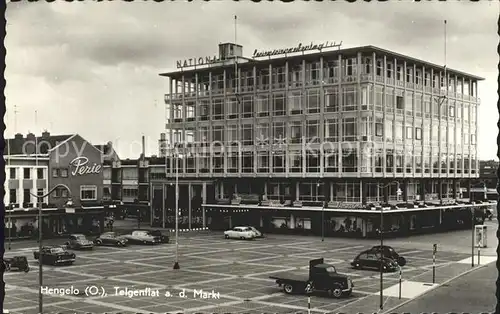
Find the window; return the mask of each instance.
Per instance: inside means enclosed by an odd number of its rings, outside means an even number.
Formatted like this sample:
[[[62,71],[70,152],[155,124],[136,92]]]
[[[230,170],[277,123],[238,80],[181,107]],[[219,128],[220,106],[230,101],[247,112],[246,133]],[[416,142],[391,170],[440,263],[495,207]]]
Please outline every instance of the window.
[[[386,172],[393,172],[394,170],[394,153],[392,149],[386,149]]]
[[[37,179],[44,179],[44,169],[42,168],[37,168]]]
[[[286,108],[285,104],[284,93],[277,93],[273,94],[273,105],[274,115],[276,116],[280,116],[285,115]]]
[[[299,91],[291,91],[293,92],[289,92],[288,99],[288,103],[290,111],[290,114],[302,114],[302,93]]]
[[[389,79],[393,78],[393,67],[392,63],[387,63],[387,74],[386,74]]]
[[[56,178],[59,176],[59,169],[52,169],[52,175],[55,179]]]
[[[285,172],[285,158],[283,153],[279,152],[275,151],[277,152],[273,152],[273,172],[277,173],[281,173]]]
[[[388,113],[392,113],[394,110],[394,88],[386,88],[386,102],[385,106],[387,114]]]
[[[422,95],[417,93],[415,95],[415,110],[417,118],[422,116]]]
[[[370,58],[364,58],[364,74],[370,74],[371,72],[372,67],[372,63]]]
[[[16,204],[17,202],[17,190],[15,189],[10,189],[9,192],[9,198],[10,204]]]
[[[396,109],[403,110],[404,110],[405,106],[404,105],[404,100],[403,96],[396,96]]]
[[[401,122],[396,122],[396,130],[395,137],[396,141],[402,141],[403,139],[404,127]]]
[[[273,122],[273,132],[274,144],[284,144],[286,137],[287,137],[286,132],[286,127],[285,122],[278,121],[274,121],[276,122]]]
[[[318,143],[319,141],[319,121],[317,120],[308,120],[306,123],[306,131],[307,141],[310,143]]]
[[[210,105],[209,100],[205,99],[199,101],[200,113],[200,119],[201,121],[208,120],[210,113]]]
[[[10,168],[9,173],[10,171],[10,179],[16,179],[16,168]]]
[[[385,121],[385,138],[387,142],[392,142],[393,140],[393,122],[394,121],[389,120]]]
[[[339,110],[339,97],[338,88],[334,87],[336,88],[330,88],[325,90],[325,111],[328,112],[338,112]]]
[[[230,173],[237,173],[239,168],[238,163],[239,159],[238,154],[237,152],[231,152],[229,153],[228,154],[228,160],[227,171]]]
[[[380,60],[376,61],[376,75],[378,76],[382,76],[383,68],[382,62],[383,61]]]
[[[256,140],[258,141],[257,145],[268,145],[269,143],[269,123],[260,123],[257,125],[256,132],[257,132],[256,136]]]
[[[238,117],[239,110],[238,109],[239,106],[238,101],[236,97],[228,97],[226,101],[226,106],[227,118],[230,119],[237,119]]]
[[[300,121],[291,121],[290,124],[290,130],[291,134],[290,135],[291,139],[291,143],[301,143],[302,135],[302,122]]]
[[[377,111],[382,111],[383,103],[383,96],[384,98],[383,88],[378,86],[376,86],[375,89],[375,106]]]
[[[461,103],[457,103],[456,106],[456,115],[458,120],[460,121],[462,117],[462,105]]]
[[[213,172],[218,173],[222,173],[224,170],[224,159],[222,155],[223,154],[212,154],[212,160]]]
[[[241,135],[243,145],[253,145],[254,141],[253,130],[253,125],[251,124],[243,124],[242,127],[242,137]]]
[[[407,66],[406,73],[406,82],[409,83],[413,83],[413,69],[408,67]]]
[[[219,120],[223,119],[224,113],[223,103],[223,99],[219,98],[214,98],[212,101],[212,115],[214,120]]]
[[[318,62],[314,62],[306,64],[306,82],[310,85],[315,85],[319,83],[319,77],[320,63]]]
[[[422,140],[422,128],[417,127],[415,130],[415,139],[418,140]]]
[[[37,195],[38,197],[42,197],[44,194],[44,189],[39,189],[41,188],[37,189]]]
[[[308,90],[307,93],[307,107],[308,113],[319,113],[320,110],[319,105],[320,101],[319,96],[320,98],[319,90]]]
[[[285,73],[285,67],[283,66],[279,67],[273,67],[272,72],[272,76],[274,88],[285,88],[285,80],[286,82]]]
[[[449,126],[448,129],[448,145],[454,145],[455,143],[455,130],[454,126]]]
[[[267,69],[260,69],[258,75],[258,82],[257,89],[260,90],[269,90],[269,85],[270,79],[269,70]]]
[[[253,96],[243,96],[242,103],[242,109],[243,117],[253,117]]]
[[[413,128],[411,127],[406,127],[406,139],[413,139]]]
[[[302,155],[300,151],[298,152],[293,152],[293,151],[289,153],[289,171],[292,172],[296,173],[298,172],[302,172]]]
[[[353,76],[357,74],[357,65],[356,63],[357,59],[355,58],[350,58],[346,60],[345,59],[346,68],[345,68],[347,77],[348,76]]]
[[[310,173],[312,173],[319,172],[320,162],[319,155],[319,151],[313,151],[307,150],[306,153],[306,171]]]
[[[471,140],[470,138],[470,143],[471,145],[475,145],[476,143],[476,136],[475,134],[471,134],[470,136]]]
[[[383,172],[383,150],[378,149],[378,150],[375,151],[375,172],[379,173],[382,172]]]
[[[357,150],[353,148],[351,149],[342,149],[342,167],[343,172],[357,172],[357,165],[358,161],[357,154]]]
[[[31,198],[30,189],[24,189],[23,192],[23,203],[31,203]]]
[[[383,128],[383,123],[375,123],[375,136],[379,137],[383,137],[383,132],[384,126]]]
[[[30,170],[32,169],[28,168],[24,168],[23,171],[24,175],[24,179],[31,179],[31,172]]]
[[[463,131],[463,135],[464,145],[468,145],[469,143],[470,136],[469,131],[469,129],[468,128],[464,128]]]
[[[238,137],[239,130],[238,125],[228,125],[227,130],[227,143],[231,145],[237,145],[239,140],[239,135]]]
[[[329,119],[325,121],[324,128],[324,140],[327,142],[338,142],[339,138],[338,139],[339,134],[338,130],[339,130],[338,120],[336,119]]]
[[[344,118],[342,123],[343,129],[343,141],[355,141],[357,136],[355,118]]]
[[[339,171],[339,160],[338,151],[335,149],[326,149],[324,152],[324,158],[325,165],[324,163],[325,172],[334,172],[334,173]]]
[[[198,133],[197,131],[198,140],[201,144],[202,146],[206,146],[209,141],[210,135],[209,137],[209,132],[208,127],[200,127]]]
[[[92,185],[83,185],[81,186],[80,187],[80,199],[83,200],[97,200],[97,187]]]
[[[269,172],[269,152],[267,151],[259,151],[258,154],[257,167],[257,171],[261,173],[264,173]]]
[[[64,189],[66,188],[61,188],[60,193],[61,197],[66,198],[70,195],[68,195],[68,190]]]
[[[399,81],[403,80],[402,79],[403,69],[402,71],[402,66],[397,66],[396,70],[397,68],[396,79]]]
[[[267,95],[260,95],[256,96],[256,104],[258,115],[262,117],[263,116],[268,116],[269,114],[269,96]]]
[[[407,91],[405,94],[405,103],[406,115],[408,116],[412,116],[413,114],[413,93]]]
[[[363,86],[361,90],[361,100],[362,110],[371,110],[373,105],[373,100],[372,87],[373,86],[369,85],[367,86]],[[382,109],[381,105],[376,107],[377,112],[378,111],[382,111]],[[382,103],[383,102],[379,103],[382,104]]]
[[[224,140],[224,127],[222,126],[213,126],[212,135],[212,141],[215,142],[223,142]]]
[[[448,109],[449,113],[449,115],[448,113],[449,117],[454,117],[455,115],[455,107],[453,105],[449,105]]]
[[[337,80],[339,73],[339,65],[338,60],[332,60],[324,62],[324,77],[325,83],[335,83]]]
[[[294,65],[290,64],[289,69],[289,79],[288,84],[289,82],[289,87],[293,88],[302,86],[302,66],[303,65],[299,64]]]
[[[356,111],[357,109],[356,88],[354,87],[345,87],[343,90],[343,111]]]

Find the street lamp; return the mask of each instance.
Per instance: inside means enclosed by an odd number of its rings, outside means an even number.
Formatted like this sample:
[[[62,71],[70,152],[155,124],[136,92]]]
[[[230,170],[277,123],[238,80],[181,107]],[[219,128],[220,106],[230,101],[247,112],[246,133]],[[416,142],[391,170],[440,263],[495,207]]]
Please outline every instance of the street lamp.
[[[39,265],[39,292],[38,290],[39,298],[39,313],[43,313],[43,296],[42,292],[43,280],[43,270],[42,255],[41,253],[43,245],[42,244],[42,232],[43,228],[42,219],[42,208],[41,204],[43,201],[43,199],[53,193],[56,189],[61,187],[65,188],[68,192],[71,197],[71,190],[67,185],[63,184],[58,184],[52,188],[49,192],[43,195],[37,195],[30,192],[32,196],[36,197],[37,201],[38,211],[38,231],[39,253],[39,257],[38,261]],[[65,204],[68,205],[69,202]]]
[[[380,309],[383,309],[383,303],[384,305],[383,298],[383,263],[384,255],[383,244],[384,239],[383,235],[384,233],[383,212],[383,206],[380,206],[380,231],[379,229],[380,235],[380,244],[381,248],[380,252],[381,256],[380,271]],[[397,185],[397,191],[400,192],[400,183],[397,181],[392,181],[385,185],[377,185],[383,189],[384,189],[393,184],[394,183],[398,184]]]
[[[176,166],[175,167],[176,171],[175,184],[175,260],[174,264],[173,269],[180,269],[180,266],[178,262],[178,237],[179,209],[179,205],[178,207],[179,199],[179,163],[180,155],[181,154],[177,153],[173,156],[177,157],[175,159]]]

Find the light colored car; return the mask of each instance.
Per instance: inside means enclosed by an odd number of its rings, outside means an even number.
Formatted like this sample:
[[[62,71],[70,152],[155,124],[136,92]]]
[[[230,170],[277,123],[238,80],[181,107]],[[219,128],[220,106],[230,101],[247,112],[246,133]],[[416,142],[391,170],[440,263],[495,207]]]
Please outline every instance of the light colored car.
[[[250,227],[234,227],[233,229],[225,231],[224,234],[225,238],[227,239],[231,238],[236,239],[242,239],[251,240],[255,238],[255,234]]]

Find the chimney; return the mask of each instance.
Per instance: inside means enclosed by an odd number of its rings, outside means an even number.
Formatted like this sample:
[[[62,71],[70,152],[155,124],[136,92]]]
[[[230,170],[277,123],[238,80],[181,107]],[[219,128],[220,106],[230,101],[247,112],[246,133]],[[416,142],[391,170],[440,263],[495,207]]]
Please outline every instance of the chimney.
[[[49,132],[46,130],[45,129],[43,133],[42,131],[42,139],[48,139],[50,136],[50,132]]]
[[[21,133],[17,133],[16,135],[15,133],[15,139],[18,140],[22,140],[23,139],[23,135]]]
[[[29,142],[25,145],[24,146],[24,150],[23,154],[29,154],[27,155],[35,154],[36,150],[36,138],[34,134],[30,132],[31,133],[28,133],[26,137],[26,141]]]
[[[162,141],[166,140],[166,133],[161,133],[160,136],[160,140]]]
[[[146,157],[145,156],[145,136],[142,136],[142,158]]]

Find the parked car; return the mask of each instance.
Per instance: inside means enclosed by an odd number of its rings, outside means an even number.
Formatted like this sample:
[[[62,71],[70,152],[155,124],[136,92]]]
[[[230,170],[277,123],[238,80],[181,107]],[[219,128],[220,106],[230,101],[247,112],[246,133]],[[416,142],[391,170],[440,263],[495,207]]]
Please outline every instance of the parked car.
[[[233,229],[225,231],[224,234],[225,238],[228,239],[232,238],[235,239],[240,239],[253,240],[255,237],[254,231],[249,227],[234,227]]]
[[[78,250],[89,249],[93,249],[94,245],[93,241],[88,240],[85,235],[81,234],[70,234],[69,239],[65,244],[68,248]]]
[[[351,264],[355,269],[371,269],[380,270],[381,268],[385,272],[393,272],[398,270],[399,266],[397,262],[392,259],[388,257],[383,257],[379,254],[375,253],[371,250],[366,250],[359,254],[355,257]]]
[[[3,262],[5,269],[5,271],[9,271],[14,268],[19,270],[20,271],[29,272],[30,269],[26,256],[15,256],[11,258],[3,258]]]
[[[292,272],[285,272],[270,276],[271,279],[275,279],[279,287],[283,287],[284,292],[288,294],[297,293],[311,293],[315,291],[327,291],[329,295],[338,298],[344,296],[348,296],[352,294],[353,284],[352,280],[349,276],[338,273],[333,265],[325,264],[323,258],[311,260],[309,263],[309,274],[303,274]]]
[[[256,238],[262,238],[263,236],[263,235],[259,230],[252,226],[249,226],[249,228],[253,231]]]
[[[375,246],[370,249],[370,252],[377,254],[382,254],[383,252],[383,256],[391,259],[397,262],[399,266],[405,266],[406,264],[406,259],[398,254],[392,247],[388,246],[383,246],[377,245],[379,246]]]
[[[41,255],[42,264],[57,265],[70,265],[74,263],[76,259],[76,255],[74,253],[67,251],[64,247],[60,246],[44,246],[41,251],[34,251],[34,259],[38,261]]]
[[[108,246],[118,246],[122,247],[127,245],[128,241],[127,238],[124,237],[115,232],[107,232],[102,234],[97,238],[94,241],[95,244],[101,246],[101,245]]]
[[[135,230],[131,234],[122,236],[127,239],[129,243],[134,244],[157,244],[161,243],[161,238],[157,236],[152,235],[150,231],[139,230]]]
[[[160,238],[161,243],[169,243],[170,238],[169,237],[168,235],[164,235],[160,230],[154,230],[150,232],[151,234],[152,235]]]

